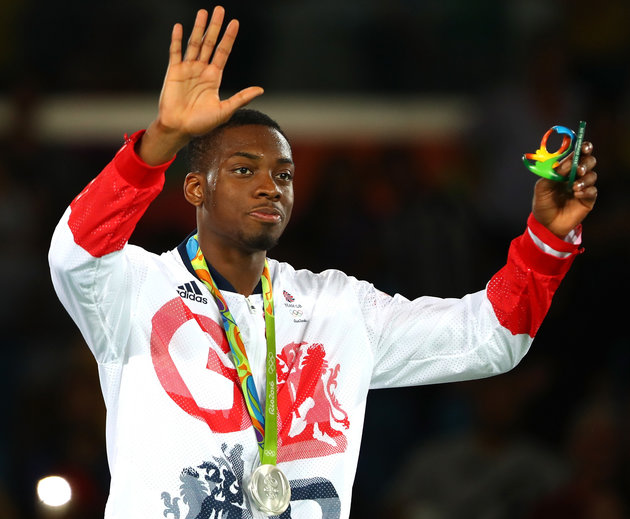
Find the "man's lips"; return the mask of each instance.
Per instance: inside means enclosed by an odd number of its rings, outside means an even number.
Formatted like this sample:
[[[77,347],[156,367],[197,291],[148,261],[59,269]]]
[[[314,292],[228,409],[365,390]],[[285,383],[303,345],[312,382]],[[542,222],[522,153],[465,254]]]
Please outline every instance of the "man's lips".
[[[279,210],[275,208],[271,207],[262,207],[251,210],[248,214],[252,217],[259,220],[266,222],[274,223],[278,223],[282,221],[284,217],[283,213]]]

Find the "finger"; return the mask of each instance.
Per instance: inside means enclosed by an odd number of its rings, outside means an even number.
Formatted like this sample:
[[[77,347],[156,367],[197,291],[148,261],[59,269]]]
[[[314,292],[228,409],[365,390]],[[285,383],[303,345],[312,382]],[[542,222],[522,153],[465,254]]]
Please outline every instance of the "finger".
[[[571,170],[572,164],[573,162],[574,152],[572,152],[559,163],[555,170],[559,174],[563,176],[568,176]],[[591,154],[593,150],[593,146],[591,142],[585,141],[582,145],[581,149],[580,158],[580,166],[586,162],[584,161],[590,161],[590,158],[594,159]],[[577,174],[580,175],[580,167],[578,167]],[[582,169],[583,173],[585,170],[583,167]]]
[[[239,24],[238,20],[233,19],[229,23],[226,28],[225,32],[218,45],[212,59],[212,64],[221,70],[224,68],[233,46],[236,36],[238,32]]]
[[[205,9],[200,9],[197,13],[193,29],[189,38],[184,58],[184,61],[192,61],[197,60],[202,43],[206,25],[208,13]]]
[[[207,31],[203,38],[203,44],[199,56],[199,60],[205,63],[209,61],[215,46],[224,18],[225,11],[223,7],[217,6],[214,10]]]
[[[178,23],[174,25],[172,32],[171,38],[171,42],[169,50],[169,64],[176,64],[181,62],[181,48],[183,29],[182,25]]]
[[[554,168],[557,173],[563,176],[568,176],[571,169],[574,155],[574,152],[572,152],[560,162],[556,168]]]
[[[228,112],[232,113],[238,109],[246,105],[255,98],[263,94],[264,90],[260,87],[248,87],[236,93],[222,102]]]
[[[575,182],[573,186],[573,191],[580,191],[588,187],[595,185],[598,177],[597,173],[594,171],[590,171],[583,176],[580,180]]]
[[[593,186],[589,186],[579,191],[574,192],[575,198],[579,199],[584,202],[590,203],[594,203],[597,197],[598,193],[597,187]]]
[[[580,158],[580,164],[577,170],[577,175],[580,177],[584,176],[587,172],[591,171],[596,167],[597,161],[595,157],[591,155],[587,155]]]

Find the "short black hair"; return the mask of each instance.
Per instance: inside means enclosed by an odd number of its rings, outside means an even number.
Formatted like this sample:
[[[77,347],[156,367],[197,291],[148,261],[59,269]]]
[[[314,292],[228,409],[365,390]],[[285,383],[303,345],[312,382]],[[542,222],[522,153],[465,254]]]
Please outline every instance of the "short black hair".
[[[217,140],[224,130],[228,128],[252,125],[259,125],[271,128],[279,132],[284,138],[288,140],[286,135],[278,123],[268,115],[258,110],[247,108],[240,108],[234,112],[228,120],[207,133],[193,138],[188,144],[186,150],[187,163],[189,172],[203,172],[208,171],[211,152],[213,147]]]

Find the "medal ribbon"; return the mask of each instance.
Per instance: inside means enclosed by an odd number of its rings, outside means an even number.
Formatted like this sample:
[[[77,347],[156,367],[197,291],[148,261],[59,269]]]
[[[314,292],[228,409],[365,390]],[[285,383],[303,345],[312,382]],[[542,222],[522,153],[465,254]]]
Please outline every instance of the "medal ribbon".
[[[195,273],[210,291],[215,300],[220,313],[244,397],[255,431],[260,453],[261,463],[275,465],[277,457],[277,406],[275,324],[272,287],[268,264],[266,258],[261,278],[265,324],[265,330],[267,347],[266,364],[266,399],[264,415],[253,379],[249,362],[239,329],[231,313],[223,296],[213,280],[198,241],[198,235],[196,234],[187,241],[186,249]]]

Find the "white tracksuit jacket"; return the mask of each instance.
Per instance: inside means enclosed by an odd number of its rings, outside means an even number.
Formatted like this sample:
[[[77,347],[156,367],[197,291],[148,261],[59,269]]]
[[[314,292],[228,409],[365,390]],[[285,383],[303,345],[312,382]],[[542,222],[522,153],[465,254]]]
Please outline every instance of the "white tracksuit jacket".
[[[242,483],[259,462],[255,434],[239,388],[217,306],[204,285],[195,276],[181,246],[160,256],[127,243],[138,220],[162,188],[167,164],[152,168],[141,162],[133,149],[140,132],[129,138],[104,171],[73,201],[55,230],[49,255],[53,283],[59,298],[76,323],[96,358],[107,412],[107,448],[112,481],[105,517],[109,519],[172,518],[241,518],[262,517],[249,506]],[[456,381],[490,376],[513,368],[525,354],[550,304],[552,295],[578,252],[578,245],[559,240],[530,216],[527,230],[511,244],[506,265],[491,279],[485,290],[457,299],[423,297],[410,301],[400,295],[390,296],[365,283],[334,269],[317,274],[269,259],[275,303],[278,380],[278,464],[290,481],[293,499],[283,518],[347,518],[360,444],[368,389]],[[245,297],[231,291],[220,278],[218,282],[243,336],[259,395],[265,399],[264,364],[266,348],[261,294]]]

